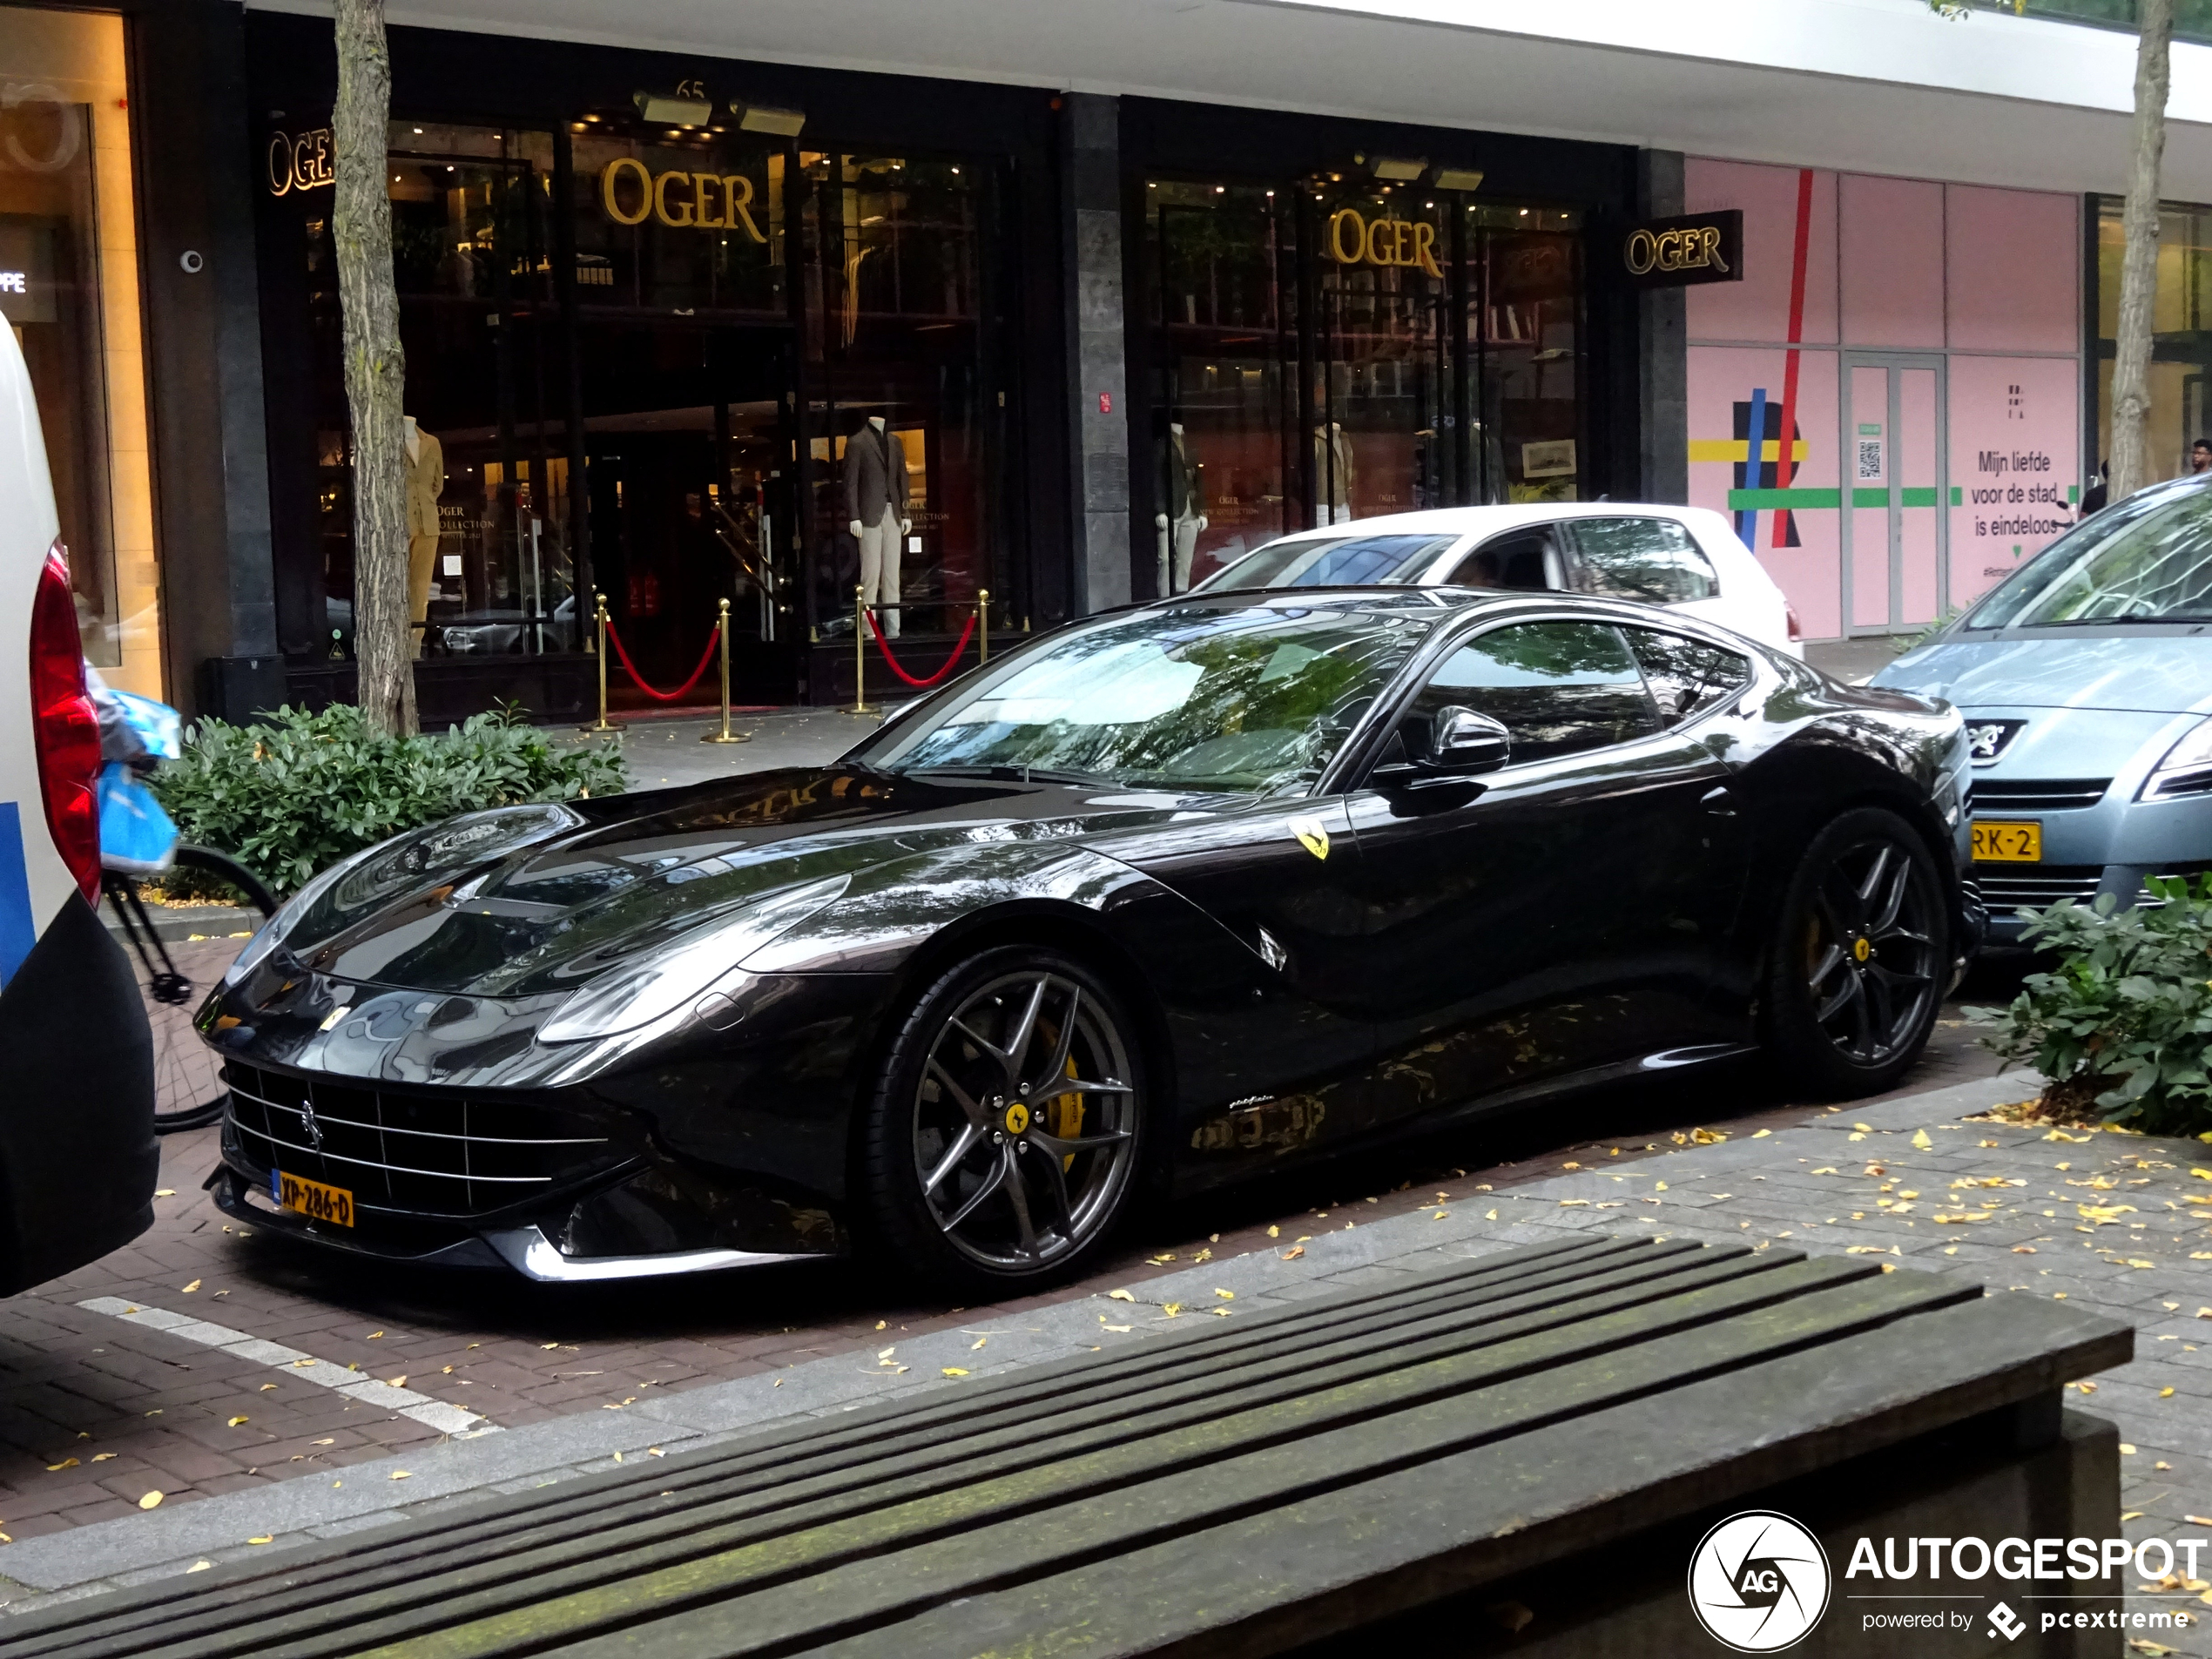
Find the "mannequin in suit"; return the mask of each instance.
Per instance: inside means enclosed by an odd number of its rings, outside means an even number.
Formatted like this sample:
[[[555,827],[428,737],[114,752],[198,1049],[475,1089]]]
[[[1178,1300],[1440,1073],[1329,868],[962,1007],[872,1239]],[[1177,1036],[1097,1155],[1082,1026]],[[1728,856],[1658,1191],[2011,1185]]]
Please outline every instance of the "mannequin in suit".
[[[1162,461],[1166,480],[1166,510],[1156,514],[1156,536],[1157,549],[1157,596],[1165,597],[1188,590],[1198,536],[1209,523],[1204,512],[1203,483],[1200,469],[1189,456],[1184,424],[1173,421],[1168,425]]]
[[[421,429],[415,416],[405,416],[406,481],[406,516],[408,535],[408,593],[410,618],[418,624],[426,619],[428,590],[435,573],[441,529],[439,503],[445,479],[442,445],[438,438]],[[420,656],[425,631],[419,628],[413,631],[413,654]]]
[[[1314,428],[1315,450],[1314,479],[1318,522],[1325,525],[1350,521],[1353,516],[1351,502],[1353,483],[1353,458],[1350,443],[1339,422],[1330,421],[1325,428],[1318,426]]]
[[[860,544],[861,591],[866,604],[897,605],[900,594],[900,558],[904,538],[911,530],[907,473],[903,444],[888,434],[884,416],[872,416],[847,440],[842,478],[848,529]],[[886,637],[896,637],[900,631],[900,613],[893,609],[877,618]]]

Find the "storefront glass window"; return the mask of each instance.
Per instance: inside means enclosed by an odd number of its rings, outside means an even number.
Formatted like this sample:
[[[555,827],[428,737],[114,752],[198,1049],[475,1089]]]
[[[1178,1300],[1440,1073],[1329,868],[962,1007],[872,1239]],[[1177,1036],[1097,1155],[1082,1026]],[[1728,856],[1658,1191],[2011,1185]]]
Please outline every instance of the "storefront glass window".
[[[1304,472],[1294,441],[1297,372],[1297,212],[1293,192],[1263,185],[1150,180],[1145,199],[1148,266],[1155,276],[1150,315],[1156,338],[1150,441],[1157,592],[1180,591],[1268,539],[1305,523],[1298,498]]]
[[[1451,504],[1577,499],[1583,437],[1580,215],[1568,210],[1481,204],[1422,185],[1333,175],[1264,185],[1158,178],[1147,181],[1144,204],[1151,409],[1149,480],[1157,592],[1179,591],[1271,537],[1301,529]]]
[[[117,685],[160,696],[158,570],[154,546],[123,22],[113,16],[10,8],[0,10],[0,304],[27,361],[44,434],[64,543],[68,546],[85,653]]]
[[[1470,499],[1489,502],[1572,501],[1581,497],[1583,351],[1580,215],[1568,210],[1488,205],[1466,206],[1470,349],[1478,361]]]
[[[577,344],[594,577],[633,660],[664,689],[688,676],[711,638],[720,599],[731,598],[734,670],[741,685],[779,698],[790,694],[764,659],[789,631],[793,577],[788,388],[792,360],[785,221],[787,151],[774,140],[724,127],[655,129],[596,116],[572,125]]]
[[[395,121],[388,138],[395,273],[407,368],[408,593],[419,655],[484,656],[574,649],[578,637],[569,504],[565,395],[549,231],[552,146],[549,133]],[[303,222],[313,314],[321,341],[318,395],[325,421],[317,443],[326,604],[334,655],[350,652],[354,573],[351,442],[342,376],[342,334],[327,190],[307,207]]]
[[[805,394],[814,624],[821,638],[851,636],[856,587],[881,606],[885,633],[958,633],[980,588],[991,587],[988,456],[1006,420],[988,361],[1006,324],[995,305],[990,261],[1000,187],[985,164],[879,153],[803,152],[798,158],[805,219]]]
[[[2212,207],[2168,203],[2161,207],[2149,381],[2151,399],[2148,462],[2150,481],[2177,476],[2187,470],[2190,445],[2200,437],[2212,436],[2212,398],[2208,397],[2208,381],[2212,380]],[[2112,385],[2124,238],[2121,200],[2105,197],[2098,203],[2096,286],[2097,337],[2095,343],[2097,462],[2111,455]]]

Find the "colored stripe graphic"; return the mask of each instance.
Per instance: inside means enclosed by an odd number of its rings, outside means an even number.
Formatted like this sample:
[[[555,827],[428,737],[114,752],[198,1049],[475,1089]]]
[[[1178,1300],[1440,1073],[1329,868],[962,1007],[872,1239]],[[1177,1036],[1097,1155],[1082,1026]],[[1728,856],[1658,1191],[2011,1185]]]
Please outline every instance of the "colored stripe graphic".
[[[1748,442],[1743,440],[1693,439],[1688,442],[1689,459],[1694,462],[1723,462],[1741,464],[1748,461]],[[1778,440],[1768,439],[1763,445],[1760,459],[1763,463],[1778,460]],[[1809,445],[1800,437],[1793,446],[1793,459],[1801,463],[1808,457]]]
[[[37,929],[32,917],[18,802],[0,800],[0,988],[9,981],[36,943]]]
[[[1800,354],[1797,348],[1802,340],[1814,172],[1809,168],[1800,170],[1795,229],[1788,334],[1790,347],[1786,359],[1779,435],[1784,445],[1791,450],[1798,384]],[[1776,485],[1786,490],[1794,473],[1794,453],[1777,457]],[[1787,544],[1787,508],[1777,511],[1774,523],[1772,545],[1777,550]]]
[[[1754,388],[1751,392],[1746,430],[1748,455],[1750,444],[1756,441],[1764,448],[1766,405],[1766,394],[1764,388]],[[1764,482],[1764,462],[1747,460],[1745,475],[1746,491],[1730,491],[1731,506],[1738,494],[1757,494]],[[1756,548],[1757,509],[1737,514],[1737,530],[1747,548]]]
[[[1731,489],[1728,493],[1727,509],[1740,515],[1765,510],[1782,512],[1837,509],[1841,503],[1841,491],[1836,489],[1793,487],[1790,488]],[[1890,504],[1890,493],[1885,487],[1856,487],[1851,493],[1851,505],[1856,508],[1885,508]],[[1939,504],[1939,489],[1932,487],[1907,487],[1900,491],[1904,508],[1933,508]]]

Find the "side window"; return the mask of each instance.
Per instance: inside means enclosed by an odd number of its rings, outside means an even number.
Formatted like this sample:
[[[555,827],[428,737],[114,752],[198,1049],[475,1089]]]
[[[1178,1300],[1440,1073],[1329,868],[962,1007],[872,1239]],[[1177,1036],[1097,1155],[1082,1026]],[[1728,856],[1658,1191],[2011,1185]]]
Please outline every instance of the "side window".
[[[1542,591],[1563,587],[1565,570],[1558,524],[1542,524],[1507,532],[1492,538],[1467,555],[1447,580],[1452,584],[1497,589]]]
[[[1683,525],[1670,519],[1653,517],[1595,517],[1575,521],[1574,530],[1578,561],[1577,586],[1583,591],[1656,604],[1673,604],[1716,597],[1721,589],[1712,566]]]
[[[1664,722],[1670,726],[1689,720],[1751,682],[1750,660],[1738,653],[1676,635],[1634,626],[1624,630]]]
[[[1595,749],[1657,732],[1662,725],[1634,657],[1618,629],[1592,623],[1543,622],[1502,627],[1471,642],[1441,664],[1419,696],[1406,734],[1408,743],[1423,742],[1435,711],[1446,706],[1465,706],[1498,719],[1512,733],[1514,765]]]

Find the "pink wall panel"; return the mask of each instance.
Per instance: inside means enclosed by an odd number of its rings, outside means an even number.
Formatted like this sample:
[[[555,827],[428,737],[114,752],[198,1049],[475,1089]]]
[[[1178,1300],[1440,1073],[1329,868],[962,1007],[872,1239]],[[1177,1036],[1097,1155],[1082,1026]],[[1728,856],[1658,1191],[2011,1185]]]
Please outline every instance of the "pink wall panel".
[[[1685,161],[1685,206],[1690,213],[1737,208],[1743,212],[1743,280],[1690,287],[1686,292],[1688,336],[1692,340],[1786,342],[1798,192],[1799,169],[1694,158]],[[1832,345],[1836,339],[1836,174],[1816,170],[1809,229],[1804,341]]]
[[[2074,352],[2079,349],[2080,330],[2079,198],[2070,196],[1953,185],[1946,188],[1949,345],[1960,349]]]
[[[1853,347],[1941,347],[1944,342],[1944,186],[1934,183],[1845,174],[1838,182],[1840,224],[1839,298],[1844,342]],[[2070,244],[2046,253],[2047,259],[2070,258]]]
[[[2068,358],[1999,358],[1959,355],[1951,358],[1948,395],[1950,476],[1959,502],[1951,508],[1949,604],[1960,610],[2073,522],[2067,489],[2080,477],[2079,360]]]
[[[1689,502],[1737,517],[1730,502],[1748,445],[1737,438],[1737,414],[1760,389],[1777,409],[1787,366],[1785,350],[1692,347],[1688,353]],[[1758,511],[1748,541],[1763,565],[1788,597],[1809,638],[1833,637],[1841,632],[1838,509],[1832,505],[1791,512],[1790,536],[1798,545],[1774,546],[1777,516],[1772,510]],[[1838,357],[1833,350],[1801,351],[1795,424],[1805,449],[1791,482],[1791,489],[1826,491],[1831,503],[1838,486],[1836,450]],[[1762,446],[1762,461],[1774,455]],[[1778,415],[1768,423],[1778,429]]]

